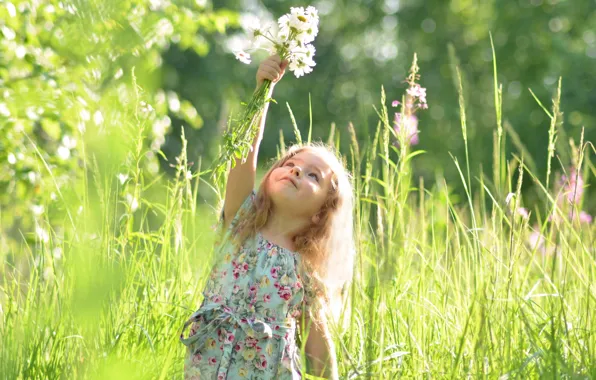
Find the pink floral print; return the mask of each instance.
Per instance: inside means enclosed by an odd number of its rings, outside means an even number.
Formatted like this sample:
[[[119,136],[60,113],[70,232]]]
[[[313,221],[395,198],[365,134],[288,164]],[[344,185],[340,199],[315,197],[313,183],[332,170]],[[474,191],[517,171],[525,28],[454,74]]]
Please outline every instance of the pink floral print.
[[[188,336],[182,335],[180,340],[188,347],[184,369],[185,379],[302,379],[299,351],[296,345],[295,337],[297,320],[309,306],[315,294],[305,276],[298,273],[300,255],[269,242],[258,233],[239,248],[231,237],[231,232],[247,212],[252,212],[255,196],[254,190],[244,202],[227,231],[220,231],[221,240],[216,245],[215,255],[216,261],[203,292],[203,301],[200,307],[190,318],[185,325],[188,330]]]

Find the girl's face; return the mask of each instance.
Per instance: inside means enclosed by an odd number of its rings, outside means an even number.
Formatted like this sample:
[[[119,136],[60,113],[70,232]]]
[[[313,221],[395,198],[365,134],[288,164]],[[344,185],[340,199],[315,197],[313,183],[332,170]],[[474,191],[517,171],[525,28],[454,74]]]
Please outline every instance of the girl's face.
[[[332,170],[322,157],[312,152],[302,151],[289,159],[281,166],[272,171],[267,183],[269,195],[275,207],[300,217],[314,217],[322,207],[326,200],[331,187]]]

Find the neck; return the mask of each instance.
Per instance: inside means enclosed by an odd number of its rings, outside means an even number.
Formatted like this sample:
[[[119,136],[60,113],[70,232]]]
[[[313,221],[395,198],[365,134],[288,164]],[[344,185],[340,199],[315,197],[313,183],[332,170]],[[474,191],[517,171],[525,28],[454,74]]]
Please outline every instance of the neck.
[[[277,211],[274,209],[269,217],[265,226],[260,231],[263,236],[268,240],[291,250],[295,250],[293,239],[297,234],[309,225],[309,219],[297,218],[295,214],[285,213]]]

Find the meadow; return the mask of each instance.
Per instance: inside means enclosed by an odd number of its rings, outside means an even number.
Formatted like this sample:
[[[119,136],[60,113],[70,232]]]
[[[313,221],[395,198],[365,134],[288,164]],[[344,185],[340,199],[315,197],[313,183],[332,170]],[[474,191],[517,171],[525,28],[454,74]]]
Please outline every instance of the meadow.
[[[495,121],[492,172],[472,175],[467,154],[444,164],[456,166],[465,193],[463,197],[452,190],[455,186],[440,176],[431,184],[413,176],[412,163],[424,152],[412,150],[396,133],[384,91],[371,112],[378,112],[378,125],[368,141],[357,141],[353,128],[341,131],[333,125],[326,141],[342,151],[354,178],[357,200],[355,215],[358,255],[344,326],[333,331],[341,378],[596,378],[595,296],[596,260],[594,225],[581,210],[583,189],[596,172],[590,157],[595,148],[581,136],[574,136],[572,168],[559,168],[554,141],[560,131],[560,90],[549,100],[536,101],[550,119],[548,173],[536,173],[514,131],[502,127],[501,97],[495,63],[494,77]],[[184,348],[178,341],[181,325],[200,303],[202,288],[209,273],[218,205],[198,202],[199,191],[221,197],[222,184],[211,184],[205,163],[198,162],[190,172],[185,137],[181,153],[170,165],[172,175],[146,176],[147,149],[141,137],[147,126],[138,109],[118,135],[89,131],[79,139],[78,151],[109,145],[123,159],[104,164],[92,156],[81,155],[81,175],[65,190],[48,187],[43,192],[56,192],[55,200],[38,213],[33,244],[23,240],[18,251],[7,251],[0,272],[0,377],[9,379],[66,378],[116,379],[149,378],[181,378]],[[540,202],[532,209],[523,208],[522,183],[529,181],[540,189]],[[466,108],[460,81],[461,138],[467,144]],[[61,211],[63,225],[54,227],[47,216],[52,207]],[[295,126],[294,142],[310,135],[308,126]],[[505,142],[513,142],[520,154],[505,155]],[[51,164],[40,167],[52,179]],[[566,169],[566,178],[554,175]],[[276,149],[284,151],[283,139]]]

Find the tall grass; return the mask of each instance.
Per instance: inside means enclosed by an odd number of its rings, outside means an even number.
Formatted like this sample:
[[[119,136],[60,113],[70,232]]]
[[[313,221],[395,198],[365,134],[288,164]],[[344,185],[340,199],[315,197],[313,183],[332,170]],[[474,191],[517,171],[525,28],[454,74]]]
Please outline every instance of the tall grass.
[[[396,148],[394,126],[390,123],[383,90],[378,123],[371,140],[358,142],[352,125],[346,163],[353,172],[357,199],[355,217],[358,258],[352,287],[348,328],[334,331],[341,375],[346,378],[537,378],[595,378],[596,323],[594,319],[596,264],[593,226],[580,225],[558,206],[556,189],[549,184],[559,108],[559,89],[552,106],[548,172],[544,185],[538,180],[544,176],[531,171],[523,157],[506,160],[504,145],[508,135],[501,125],[501,97],[495,69],[495,100],[497,121],[495,171],[492,179],[481,173],[473,178],[467,153],[463,169],[457,156],[450,164],[458,167],[466,198],[462,202],[443,177],[430,184],[412,177],[411,162],[419,152]],[[22,247],[1,270],[0,374],[2,378],[169,378],[181,376],[184,347],[178,343],[179,327],[200,302],[201,292],[209,272],[215,215],[211,207],[197,204],[198,188],[220,189],[222,184],[210,185],[204,177],[189,175],[185,146],[175,163],[175,177],[146,183],[139,165],[143,158],[142,142],[131,138],[126,169],[131,178],[123,185],[117,179],[123,165],[101,166],[91,158],[85,162],[82,190],[61,198],[73,219],[70,228],[51,232],[49,241]],[[514,212],[520,203],[522,181],[533,181],[541,191],[543,202],[527,220]],[[581,140],[575,166],[594,169],[585,153],[589,146]],[[464,88],[459,79],[462,134],[467,145]],[[544,245],[527,243],[533,227],[544,237]],[[328,140],[340,149],[339,131],[333,125]],[[138,200],[139,207],[122,197],[122,185]],[[549,222],[544,210],[565,216]],[[508,205],[504,198],[508,192],[517,194]],[[78,214],[74,211],[82,199],[83,208]],[[133,123],[132,129],[145,126]]]

